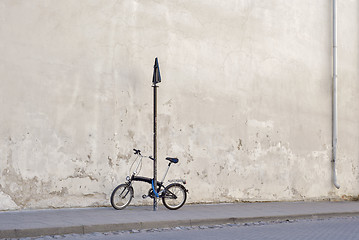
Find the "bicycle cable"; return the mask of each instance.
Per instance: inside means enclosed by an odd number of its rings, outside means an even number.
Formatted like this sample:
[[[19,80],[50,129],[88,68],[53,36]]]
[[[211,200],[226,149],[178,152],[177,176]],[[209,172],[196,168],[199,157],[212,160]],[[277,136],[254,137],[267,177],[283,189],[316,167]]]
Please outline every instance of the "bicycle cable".
[[[137,161],[138,155],[132,163],[129,170],[129,176],[130,176],[132,171],[131,171],[134,164],[136,161]]]
[[[139,174],[142,169],[142,158],[140,159],[141,163],[140,161],[140,167],[137,174],[138,176]]]
[[[137,156],[134,161],[133,161],[129,170],[129,175],[127,176],[131,176],[132,171],[131,171],[134,165],[137,161],[139,158],[139,161],[141,161],[140,163],[139,170],[140,171],[136,172],[136,175],[138,175],[142,169],[142,155],[141,157],[139,156]]]

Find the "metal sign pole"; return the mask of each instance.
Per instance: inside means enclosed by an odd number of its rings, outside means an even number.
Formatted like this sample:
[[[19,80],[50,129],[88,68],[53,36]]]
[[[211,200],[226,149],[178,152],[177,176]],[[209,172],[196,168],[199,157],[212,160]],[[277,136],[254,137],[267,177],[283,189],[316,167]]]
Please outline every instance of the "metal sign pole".
[[[153,167],[154,175],[153,179],[154,183],[154,190],[157,191],[157,87],[158,89],[157,83],[161,82],[160,70],[159,69],[158,59],[156,57],[155,60],[153,76],[153,80],[152,78],[154,93],[153,91],[154,99],[154,110],[153,108],[154,113],[154,117],[153,124],[154,124],[153,131],[153,147],[154,163]],[[156,211],[157,209],[157,200],[155,192],[154,195],[153,210]]]

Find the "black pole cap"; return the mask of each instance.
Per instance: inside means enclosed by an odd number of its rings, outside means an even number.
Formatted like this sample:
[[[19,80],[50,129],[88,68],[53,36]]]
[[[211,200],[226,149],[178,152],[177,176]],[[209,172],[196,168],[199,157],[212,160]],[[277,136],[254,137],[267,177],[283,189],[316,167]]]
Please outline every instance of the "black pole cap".
[[[155,84],[160,83],[161,81],[160,71],[158,62],[158,58],[157,57],[155,58],[154,69],[152,83]]]

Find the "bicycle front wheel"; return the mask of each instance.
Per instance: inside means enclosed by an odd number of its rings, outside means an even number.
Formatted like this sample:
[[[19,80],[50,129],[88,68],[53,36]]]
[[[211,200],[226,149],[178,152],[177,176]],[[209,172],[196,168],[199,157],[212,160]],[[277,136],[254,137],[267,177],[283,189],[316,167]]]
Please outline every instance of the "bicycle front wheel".
[[[132,199],[134,194],[133,192],[133,188],[127,184],[121,184],[115,188],[111,195],[111,205],[117,210],[121,210],[128,206]]]
[[[164,191],[164,195],[162,197],[162,201],[165,207],[171,210],[176,210],[182,207],[184,204],[186,200],[187,196],[187,191],[184,186],[178,183],[173,183],[166,187]]]

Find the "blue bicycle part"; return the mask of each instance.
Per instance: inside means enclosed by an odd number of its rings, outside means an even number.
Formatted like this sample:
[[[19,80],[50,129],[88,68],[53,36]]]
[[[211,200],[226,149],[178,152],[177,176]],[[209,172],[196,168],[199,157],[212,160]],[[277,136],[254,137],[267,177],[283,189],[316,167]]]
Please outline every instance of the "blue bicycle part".
[[[152,188],[154,193],[157,198],[159,198],[159,195],[155,189],[154,185],[154,181],[152,178]]]

